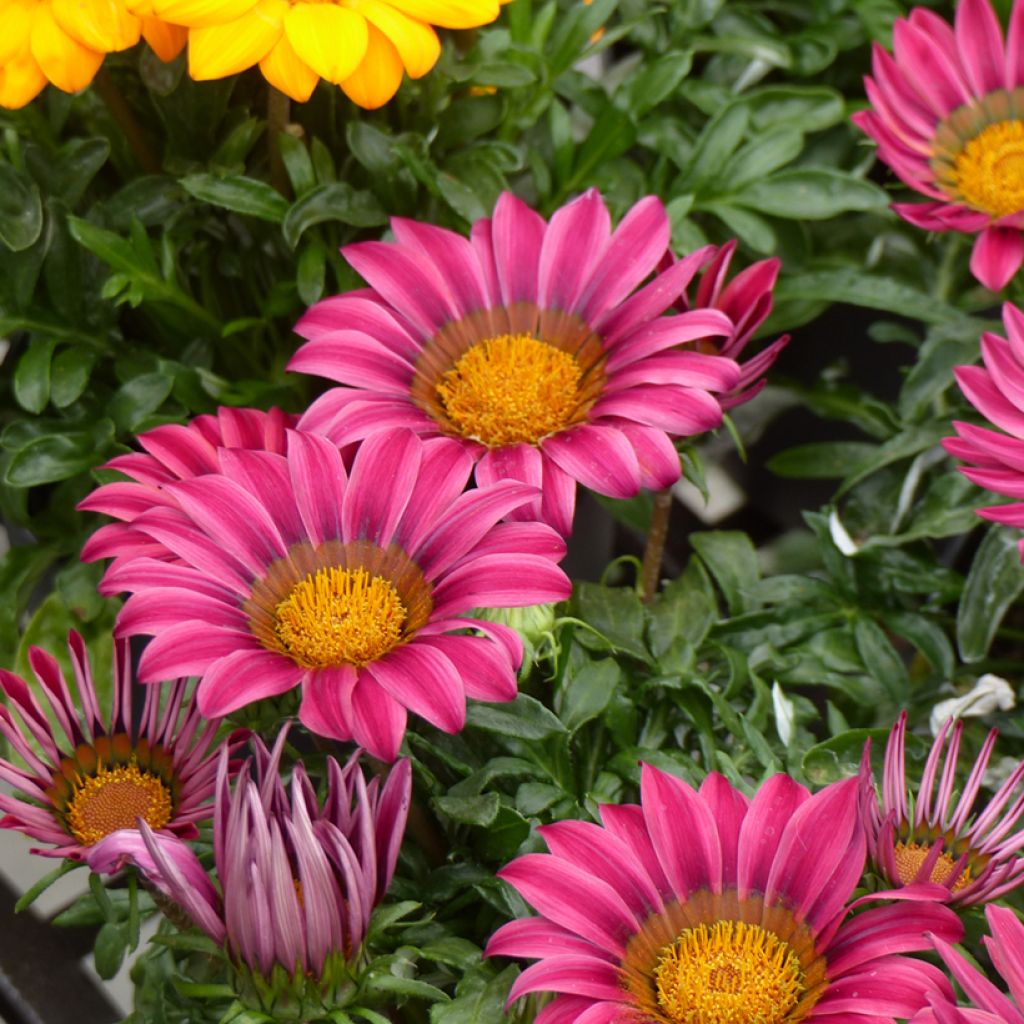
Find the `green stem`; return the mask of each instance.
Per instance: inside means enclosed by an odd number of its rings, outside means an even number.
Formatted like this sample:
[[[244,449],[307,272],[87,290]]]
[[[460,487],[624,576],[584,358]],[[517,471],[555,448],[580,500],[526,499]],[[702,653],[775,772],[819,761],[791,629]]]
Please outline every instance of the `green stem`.
[[[267,142],[270,165],[271,183],[276,190],[287,197],[291,195],[290,184],[279,146],[279,135],[285,131],[290,115],[290,99],[274,87],[268,84],[267,107]]]
[[[131,108],[106,68],[102,67],[94,79],[96,90],[124,135],[139,164],[147,174],[160,174],[162,170],[161,162],[150,147],[142,130]]]

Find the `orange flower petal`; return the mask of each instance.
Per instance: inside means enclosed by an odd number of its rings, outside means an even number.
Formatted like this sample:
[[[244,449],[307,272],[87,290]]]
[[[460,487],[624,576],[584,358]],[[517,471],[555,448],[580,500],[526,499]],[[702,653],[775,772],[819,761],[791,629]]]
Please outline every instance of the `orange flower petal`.
[[[140,39],[141,23],[138,17],[128,12],[121,0],[51,0],[51,10],[58,25],[75,40],[87,48],[104,53],[122,50],[134,45]]]
[[[66,92],[76,92],[86,87],[90,83],[103,62],[103,54],[84,46],[69,35],[57,24],[48,4],[42,3],[35,7],[30,43],[31,52],[42,72],[51,83]]]
[[[0,69],[0,107],[15,109],[23,107],[35,97],[46,86],[46,78],[36,61],[26,47],[22,54],[6,61]]]
[[[296,102],[304,102],[309,99],[319,80],[317,73],[301,60],[288,40],[287,35],[282,35],[279,41],[260,63],[260,69],[268,82]]]
[[[184,27],[167,23],[155,17],[142,17],[142,35],[151,48],[162,61],[168,62],[174,59],[185,47],[188,37],[188,30]]]
[[[6,2],[0,1],[0,23],[3,27],[3,31],[0,35],[0,66],[4,64],[27,51],[32,19],[30,9],[17,0]]]
[[[283,19],[289,8],[287,0],[260,0],[256,7],[228,24],[191,29],[189,36],[189,74],[196,80],[218,79],[238,73],[256,64],[268,54],[283,34]]]
[[[259,0],[153,0],[152,6],[154,14],[164,20],[173,24],[198,28],[223,24],[236,20],[256,6]]]
[[[285,28],[288,38],[298,57],[322,78],[338,84],[354,73],[366,53],[368,36],[366,19],[351,11],[331,4],[315,3],[300,3],[290,9],[285,19]]]
[[[353,102],[366,109],[375,109],[387,103],[397,92],[403,77],[403,63],[398,51],[385,35],[372,24],[368,24],[368,44],[366,53],[356,72],[341,82],[340,87]]]
[[[382,0],[346,0],[346,5],[360,14],[384,34],[397,50],[406,69],[411,78],[420,78],[433,67],[440,54],[440,42],[436,33],[431,26],[408,16]]]
[[[500,13],[500,5],[497,0],[388,0],[389,4],[413,18],[439,27],[459,29],[477,27],[494,21]]]

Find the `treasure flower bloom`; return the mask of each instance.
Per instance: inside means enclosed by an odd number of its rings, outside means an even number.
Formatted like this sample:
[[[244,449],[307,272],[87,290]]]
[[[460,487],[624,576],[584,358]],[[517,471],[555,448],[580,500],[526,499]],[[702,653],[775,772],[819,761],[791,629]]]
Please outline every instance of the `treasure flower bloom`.
[[[539,959],[513,983],[511,1001],[537,990],[560,993],[537,1014],[537,1024],[641,1024],[723,1024],[740,1021],[781,1024],[809,1021],[871,1024],[911,1016],[923,1005],[927,991],[952,992],[942,973],[931,965],[899,954],[930,947],[925,931],[956,942],[963,930],[955,915],[942,905],[912,902],[869,909],[846,921],[865,861],[865,836],[858,812],[858,779],[831,784],[814,796],[786,775],[777,775],[761,785],[751,802],[720,775],[712,773],[698,790],[646,764],[641,775],[641,805],[601,807],[602,825],[566,820],[539,829],[551,852],[521,856],[499,872],[542,916],[507,923],[490,940],[486,953]]]
[[[138,725],[133,724],[131,663],[127,642],[115,643],[112,712],[108,718],[101,712],[84,642],[78,632],[69,633],[68,647],[75,678],[76,698],[53,656],[38,647],[31,647],[28,658],[39,687],[31,686],[15,674],[0,670],[0,733],[19,762],[0,758],[0,778],[15,788],[16,796],[0,792],[1,827],[14,829],[52,847],[32,851],[47,856],[82,860],[93,845],[118,829],[134,829],[139,819],[159,833],[191,837],[197,834],[194,822],[210,817],[217,761],[210,750],[219,722],[203,720],[192,701],[181,711],[186,698],[186,680],[173,682],[162,702],[159,690],[148,689]]]
[[[382,760],[394,760],[405,729],[407,708],[449,733],[463,728],[467,697],[500,702],[514,698],[523,645],[513,629],[464,616],[472,607],[530,605],[567,598],[571,583],[556,564],[565,552],[560,535],[541,523],[499,523],[504,515],[535,498],[535,488],[510,480],[464,492],[473,460],[457,442],[442,437],[424,441],[405,429],[375,434],[360,445],[348,475],[338,448],[325,437],[289,430],[287,455],[220,448],[221,472],[163,485],[178,505],[144,511],[132,526],[167,547],[179,564],[146,557],[124,559],[107,569],[105,589],[131,593],[116,623],[118,635],[153,634],[140,662],[140,679],[152,683],[177,675],[201,675],[196,697],[204,715],[223,716],[251,702],[302,686],[301,720],[314,734],[356,741]]]
[[[709,341],[697,342],[697,348],[702,351],[709,351],[737,361],[773,308],[773,291],[782,262],[774,257],[753,263],[730,280],[729,273],[738,242],[731,240],[718,249],[710,248],[711,261],[700,274],[692,302],[685,293],[678,305],[682,310],[708,308],[720,310],[733,322],[733,332],[719,344]],[[765,375],[789,341],[789,335],[783,335],[739,365],[740,375],[734,390],[718,399],[723,409],[733,408],[754,398],[767,385]]]
[[[956,368],[955,375],[963,393],[995,430],[962,421],[952,422],[958,437],[943,439],[943,445],[950,454],[969,464],[959,470],[974,483],[983,488],[1021,501],[979,509],[979,514],[987,519],[1017,528],[1024,528],[1024,313],[1011,303],[1004,303],[1002,312],[1007,338],[986,331],[980,340],[984,366],[961,366]],[[1024,541],[1020,552],[1024,560]]]
[[[440,43],[433,26],[455,29],[473,28],[493,22],[501,10],[498,0],[242,0],[152,0],[160,17],[189,26],[189,74],[199,81],[231,76],[257,64],[266,80],[299,103],[308,100],[320,78],[339,86],[354,103],[369,109],[380,107],[393,97],[406,73],[415,80],[431,70],[440,55]]]
[[[99,69],[106,53],[127,49],[144,37],[161,59],[170,60],[183,49],[186,39],[185,30],[154,17],[133,13],[131,4],[117,0],[0,0],[0,18],[4,31],[0,38],[0,106],[17,109],[28,103],[50,82],[65,92],[76,92],[88,86]]]
[[[915,7],[908,18],[895,20],[892,55],[876,44],[873,57],[873,77],[866,78],[865,85],[871,108],[853,116],[854,122],[877,142],[879,155],[908,186],[932,200],[923,204],[896,204],[893,209],[909,222],[928,231],[957,231],[977,235],[970,266],[976,279],[993,291],[1003,288],[1024,262],[1024,178],[1019,171],[1024,160],[1024,122],[1019,114],[1024,85],[1024,64],[1019,60],[1024,44],[1024,2],[1015,1],[1005,44],[1000,22],[988,0],[962,0],[956,6],[955,28],[927,8]]]
[[[84,561],[145,555],[168,558],[172,557],[164,547],[131,527],[132,521],[145,510],[158,506],[174,506],[174,501],[163,488],[163,484],[221,471],[217,453],[220,447],[268,451],[283,454],[286,449],[286,430],[293,425],[295,418],[275,408],[266,412],[254,409],[221,407],[216,415],[200,415],[187,424],[164,424],[138,436],[143,451],[116,456],[100,468],[119,471],[131,480],[101,485],[77,505],[78,510],[103,513],[121,521],[101,527],[91,535],[83,547],[81,556]]]
[[[223,945],[238,969],[280,989],[294,988],[308,993],[308,981],[326,997],[347,978],[346,964],[356,961],[367,932],[371,912],[384,896],[394,872],[410,803],[411,771],[408,760],[398,761],[382,784],[379,777],[367,783],[356,754],[342,767],[331,757],[326,758],[327,794],[322,806],[301,764],[293,767],[289,793],[280,778],[279,764],[283,733],[270,754],[263,748],[241,768],[233,792],[228,782],[226,757],[221,755],[213,827],[214,859],[219,891],[189,846],[177,839],[156,834],[142,822],[138,831],[116,832],[93,850],[88,861],[93,870],[110,873],[130,861],[218,945]]]
[[[937,1021],[944,1024],[1024,1024],[1024,927],[1013,912],[1007,908],[990,905],[985,911],[991,934],[982,940],[996,970],[1004,982],[1008,995],[998,988],[946,941],[936,937],[935,946],[950,972],[973,1004],[972,1008],[961,1008],[937,992],[931,998],[931,1009],[915,1017],[915,1024]]]
[[[1024,859],[1019,856],[1024,843],[1024,831],[1018,827],[1024,814],[1024,791],[1014,796],[1024,778],[1024,763],[1019,764],[988,801],[978,801],[983,778],[995,746],[998,731],[993,730],[984,743],[961,793],[956,799],[956,767],[964,723],[947,719],[931,746],[920,784],[915,791],[906,777],[905,744],[907,717],[904,711],[893,728],[886,748],[880,806],[876,797],[866,748],[863,772],[868,845],[872,861],[889,884],[898,887],[921,882],[938,883],[948,891],[947,903],[963,907],[995,899],[1024,882]]]
[[[619,498],[635,495],[642,486],[662,490],[680,477],[680,462],[671,437],[694,435],[720,425],[722,412],[714,393],[729,393],[740,379],[733,360],[680,345],[733,334],[733,322],[719,310],[698,309],[663,317],[708,257],[703,249],[654,274],[668,250],[670,225],[661,201],[651,196],[636,204],[612,233],[607,208],[592,190],[555,212],[549,223],[508,192],[500,197],[492,218],[475,222],[469,239],[445,229],[399,218],[391,220],[395,242],[365,242],[347,246],[342,252],[371,288],[321,300],[299,322],[295,331],[308,340],[293,356],[288,368],[341,382],[314,403],[300,421],[301,428],[322,432],[341,445],[357,440],[383,424],[404,425],[422,434],[458,437],[478,462],[475,476],[480,485],[510,477],[541,487],[542,502],[518,515],[544,519],[566,535],[571,529],[577,481],[602,494]]]

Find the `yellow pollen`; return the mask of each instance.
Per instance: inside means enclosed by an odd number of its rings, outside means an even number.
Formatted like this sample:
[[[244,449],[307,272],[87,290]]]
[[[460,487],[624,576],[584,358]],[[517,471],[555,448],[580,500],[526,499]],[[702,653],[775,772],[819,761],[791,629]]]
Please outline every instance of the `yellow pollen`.
[[[153,830],[161,829],[172,817],[172,803],[170,790],[159,777],[149,772],[140,770],[133,757],[129,763],[110,768],[100,763],[93,775],[77,781],[67,807],[67,823],[73,835],[82,845],[91,846],[118,829],[136,828],[136,819],[142,817]]]
[[[971,206],[994,217],[1000,217],[1024,210],[1024,120],[1004,120],[988,126],[966,144],[956,157],[953,168],[953,177],[958,192]]]
[[[918,872],[931,850],[931,844],[897,842],[894,849],[894,858],[899,881],[903,884],[911,884],[916,878]],[[958,858],[954,858],[943,852],[939,856],[927,880],[942,884],[954,868]],[[959,892],[972,882],[970,868],[966,866],[951,888],[951,892]]]
[[[534,443],[569,426],[579,405],[580,365],[571,354],[526,334],[497,336],[474,344],[437,383],[436,394],[450,421],[463,437],[475,439],[491,448],[518,443]]]
[[[762,927],[734,921],[718,921],[684,930],[673,943],[661,951],[655,973],[658,1003],[666,1018],[674,1024],[782,1024],[806,990],[799,959],[786,943]]]
[[[277,605],[274,614],[276,634],[286,654],[305,668],[322,668],[347,664],[362,666],[383,656],[400,642],[407,612],[394,585],[384,577],[371,575],[362,568],[353,570],[328,567],[317,570],[295,585],[287,597]]]

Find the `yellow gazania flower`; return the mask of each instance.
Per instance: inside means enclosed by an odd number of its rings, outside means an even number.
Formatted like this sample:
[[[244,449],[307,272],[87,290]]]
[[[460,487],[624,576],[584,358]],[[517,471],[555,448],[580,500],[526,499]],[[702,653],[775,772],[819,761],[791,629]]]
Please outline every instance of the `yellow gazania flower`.
[[[320,77],[340,86],[349,98],[364,108],[372,109],[384,105],[397,91],[404,72],[416,79],[430,71],[440,54],[440,44],[433,26],[452,28],[478,27],[498,18],[500,0],[245,0],[153,0],[156,13],[166,20],[189,26],[189,73],[197,81],[230,76],[258,63],[265,78],[283,93],[300,102],[308,99]]]
[[[129,11],[122,0],[0,0],[0,23],[4,27],[0,39],[0,107],[19,108],[31,101],[49,82],[66,92],[76,92],[88,86],[101,66],[105,53],[129,48],[143,35],[162,59],[169,60],[181,50],[185,42],[185,31],[177,26],[165,25],[152,16],[142,17]]]

